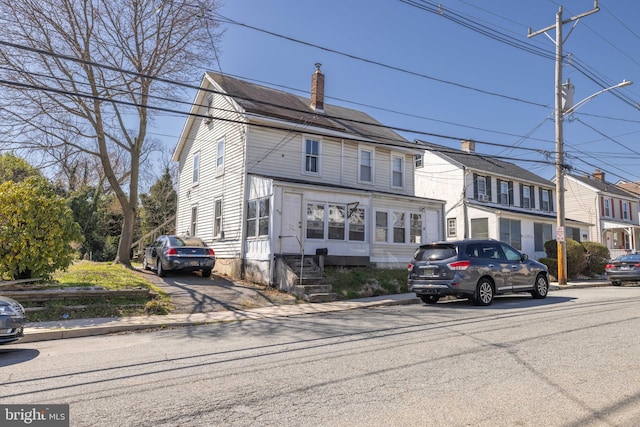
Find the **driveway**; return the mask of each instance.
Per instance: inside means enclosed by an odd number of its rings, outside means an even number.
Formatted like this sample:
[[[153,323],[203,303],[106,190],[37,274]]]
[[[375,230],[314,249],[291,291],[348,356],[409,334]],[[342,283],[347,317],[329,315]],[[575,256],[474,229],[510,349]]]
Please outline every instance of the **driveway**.
[[[171,301],[175,307],[171,312],[178,314],[198,313],[229,310],[244,310],[254,308],[287,304],[296,304],[300,301],[292,295],[278,291],[270,287],[248,282],[235,280],[214,274],[209,278],[204,278],[198,273],[191,273],[169,272],[166,277],[160,278],[153,272],[140,269],[138,272],[169,295]]]

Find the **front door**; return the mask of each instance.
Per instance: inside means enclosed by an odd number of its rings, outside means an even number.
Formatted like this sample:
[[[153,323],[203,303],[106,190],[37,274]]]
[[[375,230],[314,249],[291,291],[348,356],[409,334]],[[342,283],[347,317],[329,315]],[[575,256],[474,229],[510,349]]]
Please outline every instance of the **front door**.
[[[285,192],[283,200],[282,219],[280,241],[281,254],[297,254],[301,253],[302,235],[302,194],[296,193]]]

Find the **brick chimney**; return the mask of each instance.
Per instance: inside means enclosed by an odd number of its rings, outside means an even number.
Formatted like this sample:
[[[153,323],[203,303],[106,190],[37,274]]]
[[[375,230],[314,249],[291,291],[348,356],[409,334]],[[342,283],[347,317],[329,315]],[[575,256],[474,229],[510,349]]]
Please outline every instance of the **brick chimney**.
[[[468,153],[475,153],[475,141],[469,140],[462,140],[461,142],[462,146],[462,150]]]
[[[324,75],[320,70],[321,64],[316,62],[316,70],[312,77],[311,98],[311,102],[310,106],[317,112],[322,113],[324,112]]]
[[[600,181],[604,182],[605,178],[605,173],[600,170],[601,169],[596,169],[594,173],[593,174],[593,178]]]

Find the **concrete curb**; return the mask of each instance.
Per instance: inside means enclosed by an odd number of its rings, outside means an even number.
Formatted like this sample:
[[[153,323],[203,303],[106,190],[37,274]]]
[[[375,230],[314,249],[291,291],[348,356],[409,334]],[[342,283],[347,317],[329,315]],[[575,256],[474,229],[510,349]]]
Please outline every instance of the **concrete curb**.
[[[248,320],[257,320],[280,317],[289,317],[317,313],[323,313],[384,306],[416,304],[421,302],[414,294],[404,294],[383,298],[379,298],[321,303],[311,303],[266,307],[249,310],[223,311],[188,314],[180,314],[161,316],[147,316],[120,318],[90,319],[83,319],[54,322],[47,322],[28,324],[25,330],[25,336],[17,343],[25,343],[52,340],[83,337],[152,329],[179,327]]]
[[[308,314],[332,312],[385,306],[418,304],[422,301],[412,293],[390,295],[353,300],[322,303],[309,303],[264,307],[248,310],[221,311],[200,313],[114,318],[87,319],[67,320],[56,322],[45,322],[28,324],[25,328],[25,336],[16,343],[28,343],[41,341],[94,336],[151,329],[180,327],[249,320],[257,320],[281,317],[290,317]],[[607,281],[586,281],[582,282],[572,282],[563,287],[555,283],[550,283],[550,291],[555,291],[576,288],[610,286]]]

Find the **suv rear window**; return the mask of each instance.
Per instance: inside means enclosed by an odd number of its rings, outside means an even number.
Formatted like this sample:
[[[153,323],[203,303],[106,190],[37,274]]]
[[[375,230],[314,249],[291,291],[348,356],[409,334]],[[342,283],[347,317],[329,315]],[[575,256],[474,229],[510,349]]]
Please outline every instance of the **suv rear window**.
[[[419,260],[442,260],[447,259],[453,257],[457,255],[457,251],[456,246],[452,245],[430,245],[426,246],[422,246],[416,251],[414,259]]]

